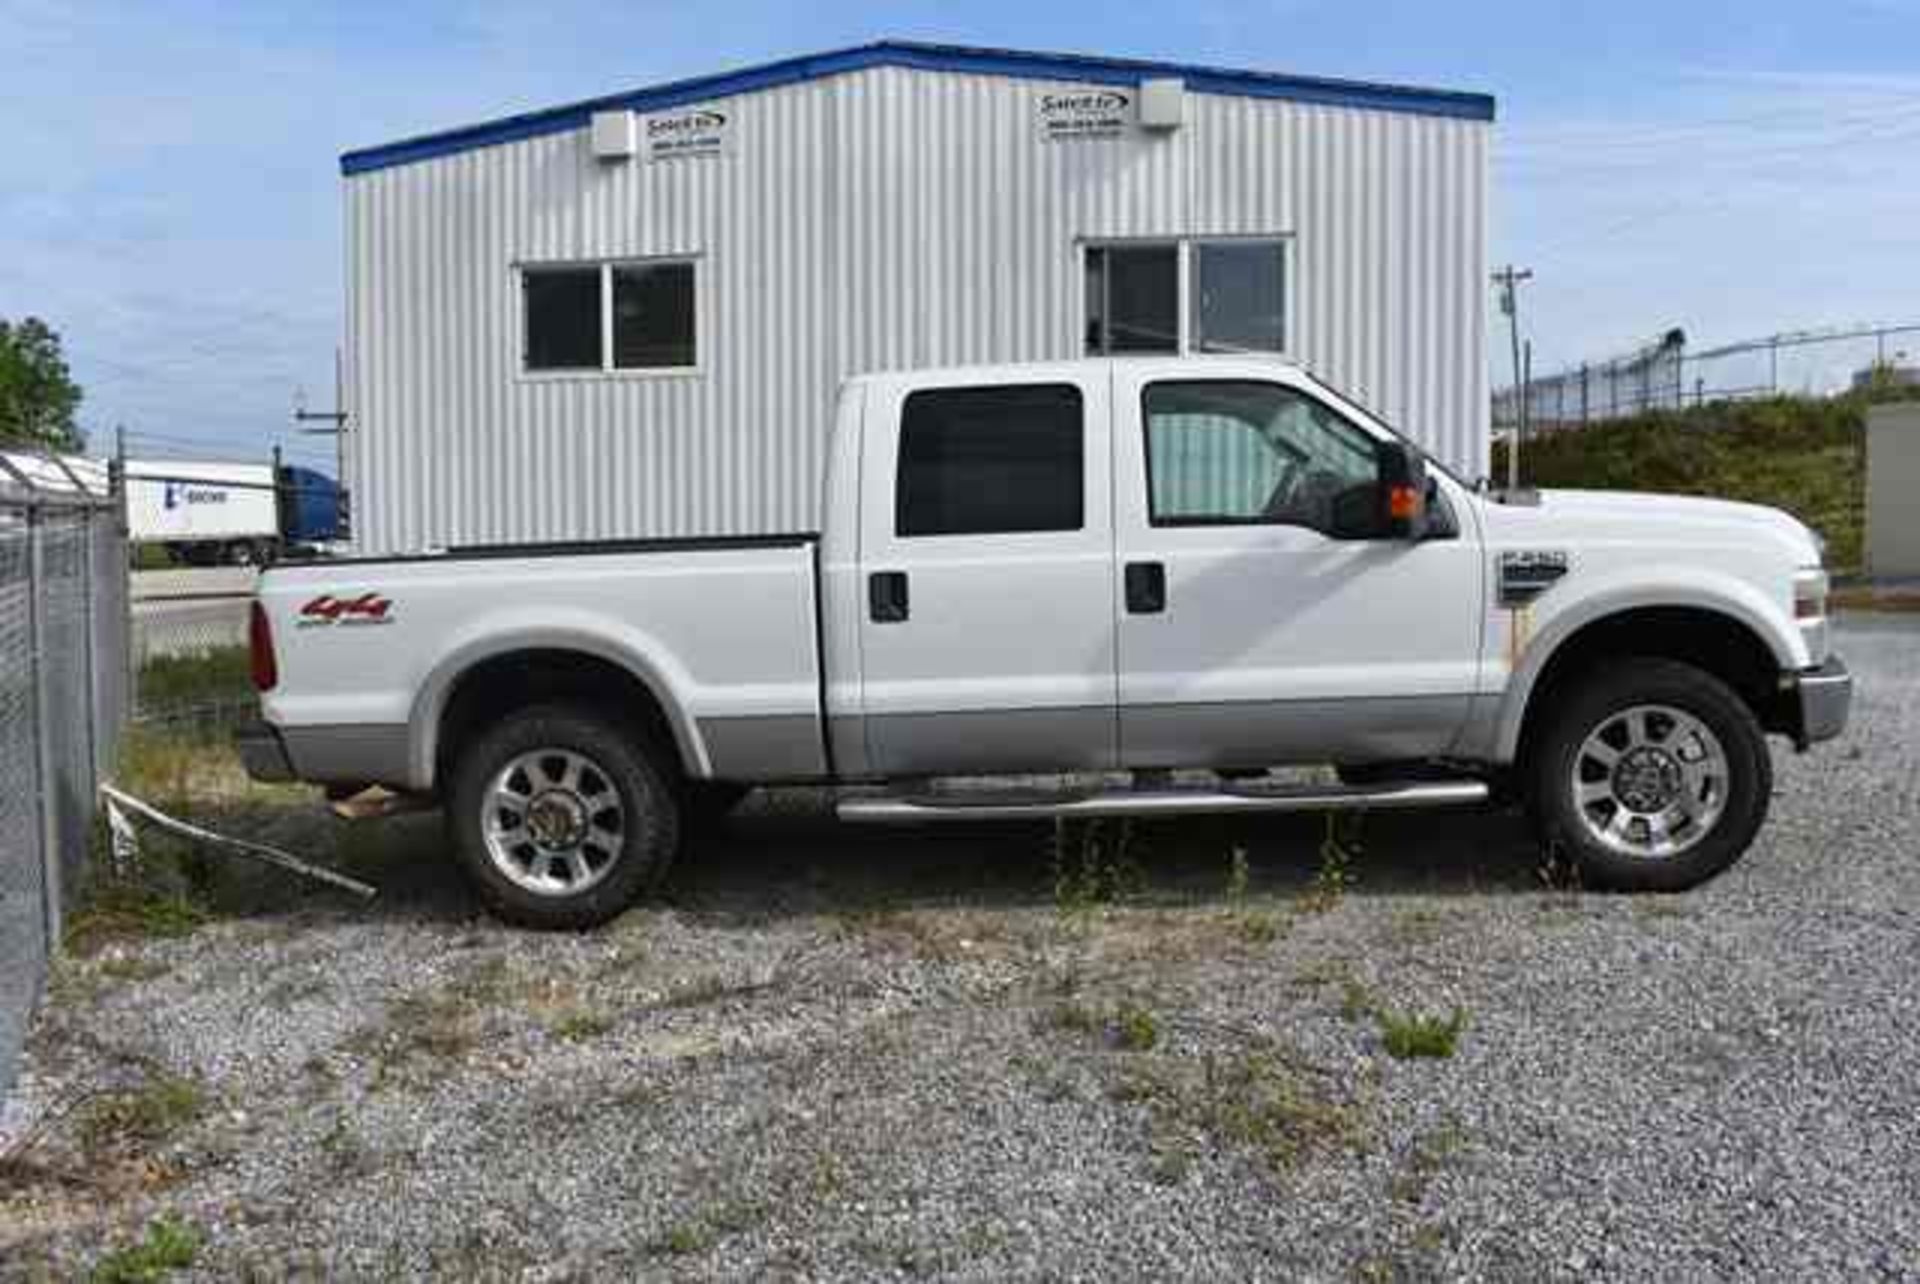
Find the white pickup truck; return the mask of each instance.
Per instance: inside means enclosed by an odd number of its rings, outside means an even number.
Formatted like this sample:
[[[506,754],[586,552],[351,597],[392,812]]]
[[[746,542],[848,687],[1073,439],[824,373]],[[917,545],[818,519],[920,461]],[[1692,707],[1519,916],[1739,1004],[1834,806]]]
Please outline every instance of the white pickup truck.
[[[1293,366],[1265,357],[1104,360],[859,376],[838,403],[820,534],[456,549],[419,556],[274,568],[261,579],[250,632],[264,719],[239,733],[241,755],[258,779],[317,781],[338,797],[375,784],[442,802],[460,863],[498,914],[534,926],[584,926],[609,918],[661,880],[691,814],[723,806],[755,783],[889,784],[840,798],[843,819],[884,822],[1470,805],[1497,796],[1519,800],[1594,886],[1670,891],[1700,882],[1739,858],[1764,820],[1772,785],[1767,732],[1806,747],[1844,728],[1852,681],[1830,646],[1819,539],[1783,512],[1727,502],[1600,493],[1491,494],[1435,469],[1375,416]],[[937,787],[942,778],[1028,775],[1071,782],[1007,790]],[[1340,784],[1283,784],[1270,767],[1332,764]]]

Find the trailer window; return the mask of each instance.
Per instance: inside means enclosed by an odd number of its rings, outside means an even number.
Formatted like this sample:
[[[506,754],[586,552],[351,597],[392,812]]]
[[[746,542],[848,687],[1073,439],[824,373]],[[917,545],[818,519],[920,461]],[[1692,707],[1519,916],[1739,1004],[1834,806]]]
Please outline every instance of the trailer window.
[[[613,365],[621,369],[690,367],[695,365],[694,266],[690,261],[637,264],[613,266]]]
[[[1286,239],[1278,237],[1181,239],[1158,242],[1088,244],[1084,250],[1084,348],[1088,355],[1193,352],[1283,352],[1287,344]]]
[[[1197,242],[1192,248],[1193,299],[1191,320],[1193,349],[1202,352],[1279,352],[1285,350],[1285,264],[1282,241],[1231,241]]]
[[[896,490],[896,532],[900,537],[1078,530],[1083,526],[1083,407],[1079,389],[1068,384],[925,389],[909,395],[903,408]]]
[[[531,371],[597,369],[603,366],[601,336],[601,268],[596,266],[523,269],[525,368]]]
[[[1176,352],[1179,346],[1179,247],[1173,244],[1137,245],[1090,245],[1086,251],[1086,347],[1088,354]]]
[[[691,371],[696,365],[695,262],[679,259],[521,267],[523,302],[523,365],[526,372]]]

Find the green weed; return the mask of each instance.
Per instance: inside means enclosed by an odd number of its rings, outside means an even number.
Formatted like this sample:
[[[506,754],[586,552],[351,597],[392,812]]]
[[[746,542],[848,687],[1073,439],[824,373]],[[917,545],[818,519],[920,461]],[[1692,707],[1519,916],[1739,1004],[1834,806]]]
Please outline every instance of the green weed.
[[[611,1015],[597,1010],[581,1009],[566,1014],[551,1026],[554,1035],[567,1041],[580,1042],[591,1040],[607,1033],[613,1028],[614,1021]]]
[[[1364,812],[1343,813],[1333,812],[1327,814],[1325,834],[1320,849],[1320,864],[1312,881],[1299,902],[1302,912],[1317,914],[1327,912],[1338,906],[1347,891],[1358,880],[1352,868],[1363,851],[1361,836]]]
[[[1123,819],[1115,822],[1101,820],[1083,821],[1057,820],[1051,837],[1050,861],[1056,909],[1065,917],[1083,916],[1098,907],[1117,903],[1139,894],[1147,882],[1134,850],[1135,835],[1131,821]]]
[[[1468,1020],[1463,1009],[1456,1006],[1447,1017],[1376,1010],[1374,1014],[1380,1029],[1385,1048],[1392,1057],[1402,1060],[1423,1058],[1446,1059],[1453,1055]]]
[[[108,1253],[97,1262],[90,1277],[94,1284],[155,1284],[173,1271],[186,1269],[193,1265],[202,1241],[200,1233],[187,1222],[163,1215],[149,1224],[143,1237],[134,1244]]]

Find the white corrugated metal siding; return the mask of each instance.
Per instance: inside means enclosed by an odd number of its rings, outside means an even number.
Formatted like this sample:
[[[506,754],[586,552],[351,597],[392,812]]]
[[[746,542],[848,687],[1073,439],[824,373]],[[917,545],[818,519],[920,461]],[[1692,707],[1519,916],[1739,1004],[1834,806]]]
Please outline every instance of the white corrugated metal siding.
[[[838,380],[861,370],[1077,356],[1082,339],[1080,243],[1087,238],[1259,233],[1291,237],[1289,342],[1294,355],[1469,473],[1484,470],[1486,446],[1484,206],[1487,126],[1480,121],[1190,93],[1186,125],[1169,135],[1048,143],[1034,125],[1035,94],[1075,85],[883,66],[724,99],[735,133],[727,156],[602,165],[576,130],[358,173],[347,181],[348,331],[356,540],[370,552],[481,542],[795,530],[819,526],[820,475]],[[698,256],[699,374],[520,375],[517,263],[692,254]]]

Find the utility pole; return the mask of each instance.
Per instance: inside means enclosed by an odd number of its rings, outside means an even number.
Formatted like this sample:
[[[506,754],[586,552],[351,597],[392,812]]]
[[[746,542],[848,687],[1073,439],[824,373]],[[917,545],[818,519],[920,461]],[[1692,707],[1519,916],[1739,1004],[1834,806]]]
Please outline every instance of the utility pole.
[[[334,402],[332,411],[308,411],[305,406],[304,391],[296,391],[293,419],[296,424],[315,422],[330,423],[331,427],[297,429],[304,435],[332,435],[336,440],[336,533],[344,510],[347,480],[345,470],[345,438],[349,416],[344,410],[344,396],[341,351],[336,346],[334,366]]]
[[[1500,288],[1500,309],[1509,320],[1513,367],[1514,411],[1508,458],[1508,489],[1518,488],[1518,458],[1527,418],[1518,315],[1518,286],[1532,278],[1532,270],[1518,269],[1510,264],[1492,274],[1492,279]]]

